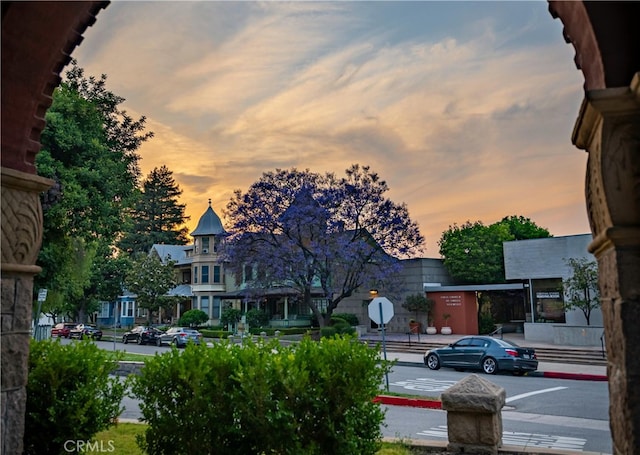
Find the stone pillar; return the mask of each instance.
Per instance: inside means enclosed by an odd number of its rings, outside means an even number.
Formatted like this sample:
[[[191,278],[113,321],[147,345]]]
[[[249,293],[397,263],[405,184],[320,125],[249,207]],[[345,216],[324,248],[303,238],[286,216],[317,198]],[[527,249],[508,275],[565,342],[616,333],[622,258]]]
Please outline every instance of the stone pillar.
[[[447,411],[448,443],[447,450],[454,453],[490,454],[497,455],[498,448],[502,446],[502,436],[503,432],[501,410],[505,403],[506,395],[505,389],[473,373],[451,387],[441,395],[442,409]]]
[[[613,442],[613,452],[621,454],[640,454],[640,394],[636,391],[640,380],[640,270],[640,73],[636,73],[629,88],[612,88],[587,92],[576,123],[572,139],[576,146],[588,152],[586,191],[588,213],[594,239],[589,248],[598,260],[600,294],[607,346],[610,407],[610,424]]]
[[[1,437],[3,454],[21,454],[23,447],[24,421],[25,415],[27,370],[33,296],[33,278],[41,269],[35,265],[42,239],[42,214],[39,193],[48,189],[53,182],[44,178],[2,167],[1,172],[2,241],[1,286],[1,329],[0,333],[1,385]]]

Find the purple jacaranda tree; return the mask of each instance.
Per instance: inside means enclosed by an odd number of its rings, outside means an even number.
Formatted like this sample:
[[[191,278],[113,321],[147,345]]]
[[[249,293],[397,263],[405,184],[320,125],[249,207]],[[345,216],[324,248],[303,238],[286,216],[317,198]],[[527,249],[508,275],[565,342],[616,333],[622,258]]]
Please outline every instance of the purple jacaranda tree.
[[[227,206],[226,216],[230,224],[230,235],[226,243],[225,258],[236,273],[242,273],[250,263],[257,271],[248,285],[257,288],[266,288],[276,285],[292,287],[316,316],[321,326],[326,325],[338,304],[355,291],[364,287],[383,286],[400,268],[399,259],[411,257],[421,251],[424,240],[416,223],[411,221],[406,204],[396,204],[384,196],[389,186],[368,167],[355,164],[347,170],[344,178],[336,178],[334,174],[320,174],[292,169],[267,172],[244,193],[237,191]],[[320,288],[327,302],[326,312],[315,303],[311,292]]]

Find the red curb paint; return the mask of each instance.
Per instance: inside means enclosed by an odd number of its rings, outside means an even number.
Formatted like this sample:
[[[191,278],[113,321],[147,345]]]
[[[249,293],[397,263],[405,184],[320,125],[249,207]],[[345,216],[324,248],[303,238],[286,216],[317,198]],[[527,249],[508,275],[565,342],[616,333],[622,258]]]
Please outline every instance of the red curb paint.
[[[423,399],[417,398],[408,398],[404,397],[381,395],[379,395],[372,400],[376,403],[388,405],[413,407],[435,409],[441,409],[441,401]]]
[[[605,382],[608,381],[608,376],[577,373],[572,373],[550,372],[544,372],[542,377],[550,378],[563,379],[582,380],[597,381],[601,381]]]

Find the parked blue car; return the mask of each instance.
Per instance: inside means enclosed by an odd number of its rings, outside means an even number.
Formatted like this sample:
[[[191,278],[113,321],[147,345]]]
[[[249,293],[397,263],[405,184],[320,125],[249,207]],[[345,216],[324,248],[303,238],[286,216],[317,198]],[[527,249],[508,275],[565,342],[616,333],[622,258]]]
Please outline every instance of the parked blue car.
[[[433,371],[443,367],[449,367],[460,371],[469,369],[474,370],[481,370],[488,374],[495,374],[501,371],[509,371],[516,375],[520,375],[537,370],[538,362],[534,348],[521,347],[507,340],[494,338],[487,336],[466,336],[446,347],[434,349],[427,351],[424,356],[424,364]]]
[[[198,331],[194,329],[179,327],[174,327],[167,330],[166,332],[158,334],[156,338],[156,344],[158,347],[164,344],[170,344],[177,347],[185,347],[189,341],[195,344],[200,344],[202,340],[202,334]]]

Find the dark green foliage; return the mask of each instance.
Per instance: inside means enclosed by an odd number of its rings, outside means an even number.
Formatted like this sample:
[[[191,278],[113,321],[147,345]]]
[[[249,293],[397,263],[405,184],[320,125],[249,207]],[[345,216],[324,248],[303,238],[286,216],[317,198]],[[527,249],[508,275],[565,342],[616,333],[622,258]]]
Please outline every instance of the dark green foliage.
[[[269,322],[269,317],[263,310],[254,308],[247,311],[246,316],[246,321],[250,328],[267,326]]]
[[[479,334],[488,334],[492,333],[495,329],[495,324],[492,315],[489,313],[481,313],[479,320]]]
[[[352,335],[356,333],[355,328],[350,325],[346,320],[336,316],[332,316],[330,320],[330,327],[335,330],[335,334],[340,335]],[[323,332],[320,333],[324,336]]]
[[[134,379],[133,393],[140,398],[143,418],[150,425],[138,444],[151,455],[184,453],[315,455],[336,454],[375,454],[379,447],[384,414],[379,405],[373,402],[389,364],[381,363],[377,352],[349,337],[314,342],[305,338],[299,344],[283,347],[277,341],[255,344],[249,341],[241,346],[222,342],[210,347],[189,345],[184,351],[173,350],[147,361],[141,375]]]
[[[424,314],[427,318],[433,307],[434,303],[433,299],[428,299],[424,294],[418,293],[406,297],[405,301],[402,305],[402,307],[411,312],[414,313],[416,321],[420,322],[419,319],[419,315]]]
[[[355,326],[359,325],[359,321],[356,315],[351,313],[334,313],[333,316],[334,317],[340,318],[346,321],[349,325],[354,326]]]
[[[120,248],[129,253],[148,252],[154,244],[188,244],[188,230],[184,223],[189,219],[185,215],[185,205],[177,203],[182,191],[173,178],[173,174],[165,165],[152,170],[142,184],[142,190],[139,195],[132,210],[130,224],[119,244]]]
[[[34,289],[47,288],[51,297],[42,308],[51,315],[66,315],[84,321],[85,315],[97,310],[98,301],[112,301],[115,287],[121,285],[121,279],[105,286],[114,269],[109,263],[114,257],[113,244],[125,224],[126,214],[135,199],[139,173],[137,148],[153,134],[144,132],[145,118],[134,120],[118,107],[125,100],[106,89],[106,75],[100,78],[86,77],[74,60],[64,82],[54,91],[52,104],[46,115],[46,125],[41,135],[42,151],[36,156],[36,165],[39,175],[52,179],[56,182],[52,190],[43,194],[43,239],[38,264],[44,270],[35,279]]]
[[[242,314],[241,310],[229,307],[223,310],[220,319],[220,323],[224,326],[237,324],[241,320]]]
[[[108,428],[122,412],[120,405],[126,385],[110,375],[116,366],[116,357],[113,353],[101,350],[93,342],[83,341],[64,345],[57,341],[31,341],[29,357],[24,445],[26,454],[57,454],[64,453],[64,442],[70,440],[80,440],[87,441],[98,432]]]
[[[443,233],[439,241],[440,253],[444,259],[444,265],[455,280],[460,283],[479,284],[505,283],[503,251],[503,242],[524,239],[550,237],[549,231],[539,227],[529,219],[521,216],[509,216],[487,227],[480,220],[473,223],[468,221],[459,227],[456,223]]]
[[[232,335],[232,332],[220,329],[200,329],[199,331],[202,333],[203,337],[208,338],[220,338],[222,339],[226,338],[230,335]]]
[[[208,321],[208,315],[204,311],[197,309],[193,309],[185,312],[180,318],[178,322],[179,325],[188,326],[197,326],[204,323]]]
[[[333,337],[337,334],[337,330],[336,327],[332,326],[327,326],[320,328],[320,336],[323,338],[329,338]]]
[[[175,300],[164,295],[177,284],[174,267],[174,261],[168,260],[164,264],[156,254],[146,254],[140,253],[134,260],[131,268],[125,279],[125,283],[128,290],[137,296],[136,301],[139,306],[149,310],[149,321],[151,321],[152,313],[162,308],[169,308],[175,304]]]

